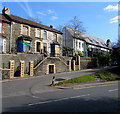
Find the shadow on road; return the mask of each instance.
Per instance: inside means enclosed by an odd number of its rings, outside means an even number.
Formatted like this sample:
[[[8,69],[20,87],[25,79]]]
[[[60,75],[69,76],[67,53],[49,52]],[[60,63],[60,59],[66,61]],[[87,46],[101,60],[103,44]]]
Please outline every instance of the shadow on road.
[[[108,97],[102,97],[101,99],[97,99],[93,98],[95,99],[81,98],[75,98],[69,99],[58,101],[51,102],[47,103],[40,104],[29,106],[28,105],[28,104],[23,105],[22,107],[17,107],[3,109],[6,111],[4,112],[115,112],[113,113],[118,112],[120,111],[119,107],[120,107],[119,103],[118,105],[118,100],[113,99]],[[3,107],[4,108],[4,104]]]

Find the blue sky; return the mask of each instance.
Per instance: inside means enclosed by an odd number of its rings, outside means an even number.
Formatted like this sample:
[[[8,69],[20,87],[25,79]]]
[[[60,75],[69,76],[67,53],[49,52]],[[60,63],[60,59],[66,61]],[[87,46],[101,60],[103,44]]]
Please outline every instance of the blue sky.
[[[49,26],[50,25],[54,25],[52,26],[56,27],[59,25],[63,25],[69,22],[73,17],[74,16],[78,16],[79,18],[83,23],[84,28],[86,29],[86,33],[102,39],[105,41],[110,38],[111,42],[117,42],[118,38],[118,21],[117,23],[118,17],[118,9],[117,2],[3,2],[2,4],[2,8],[5,6],[10,8],[11,12],[11,14],[13,14],[27,19],[29,16],[38,18],[43,22],[41,23]]]

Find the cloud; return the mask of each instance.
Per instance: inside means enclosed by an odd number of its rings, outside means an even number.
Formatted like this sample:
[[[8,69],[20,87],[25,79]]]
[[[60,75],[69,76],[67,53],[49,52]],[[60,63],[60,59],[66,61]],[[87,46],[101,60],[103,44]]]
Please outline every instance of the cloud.
[[[55,20],[59,18],[55,16],[53,16],[52,15],[51,20]]]
[[[33,17],[34,16],[32,12],[31,8],[28,3],[29,2],[18,2],[18,0],[15,1],[18,3],[18,4],[24,11],[29,17]]]
[[[36,13],[44,16],[46,16],[46,14],[40,11],[39,11]]]
[[[49,9],[48,12],[48,14],[55,14],[57,13],[53,10]]]
[[[120,16],[117,16],[115,17],[111,19],[110,18],[110,23],[117,23],[119,21],[120,23]]]
[[[119,8],[117,7],[120,7],[120,5],[116,4],[117,5],[109,5],[103,9],[106,11],[118,11]]]

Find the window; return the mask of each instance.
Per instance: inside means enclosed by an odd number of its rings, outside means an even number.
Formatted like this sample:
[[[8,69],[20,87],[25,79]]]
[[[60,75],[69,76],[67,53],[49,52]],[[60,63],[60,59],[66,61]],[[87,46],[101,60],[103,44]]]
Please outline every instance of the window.
[[[2,23],[0,23],[0,33],[2,33]]]
[[[43,48],[45,54],[47,51],[47,44],[45,43],[43,43]]]
[[[82,48],[84,48],[84,43],[82,43]]]
[[[40,42],[37,42],[37,52],[40,52]]]
[[[3,45],[2,37],[0,37],[0,53],[2,53],[2,49]]]
[[[3,52],[6,52],[6,39],[3,39]]]
[[[76,47],[78,47],[78,42],[76,40]]]
[[[97,41],[93,39],[94,42],[99,45],[99,41],[98,43]]]
[[[27,26],[23,26],[22,31],[22,32],[24,35],[28,35],[28,27]]]
[[[81,43],[79,41],[79,48],[81,48]]]
[[[58,34],[54,34],[54,39],[57,43],[58,42],[57,35]]]
[[[47,39],[47,31],[45,29],[43,32],[43,38],[46,39]]]
[[[88,37],[89,41],[93,43],[93,40],[89,38]]]
[[[40,38],[40,29],[37,29],[36,32],[36,37]]]

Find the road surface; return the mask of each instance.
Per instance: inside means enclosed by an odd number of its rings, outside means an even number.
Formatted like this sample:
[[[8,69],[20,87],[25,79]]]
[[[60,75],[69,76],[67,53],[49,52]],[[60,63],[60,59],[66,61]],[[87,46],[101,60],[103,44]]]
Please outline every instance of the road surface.
[[[31,94],[27,95],[13,96],[9,96],[3,97],[3,112],[117,112],[119,111],[118,96],[118,83],[114,83],[114,84],[103,85],[95,87],[80,88],[68,89],[57,89],[53,91],[46,92],[40,93]]]

